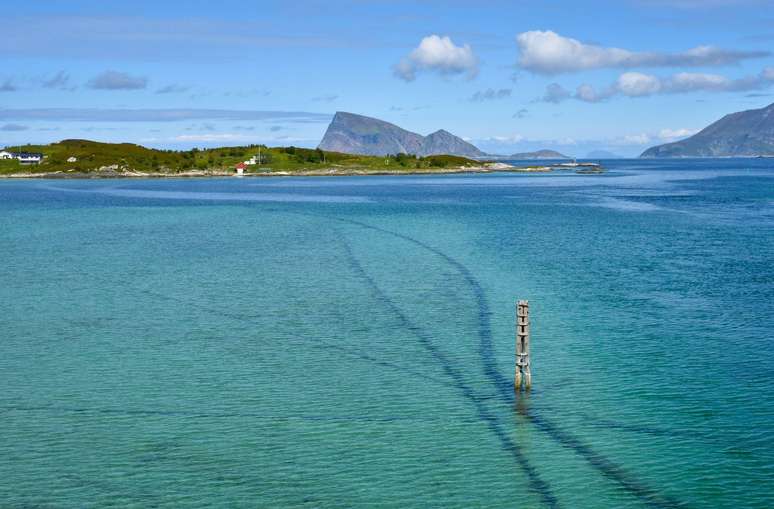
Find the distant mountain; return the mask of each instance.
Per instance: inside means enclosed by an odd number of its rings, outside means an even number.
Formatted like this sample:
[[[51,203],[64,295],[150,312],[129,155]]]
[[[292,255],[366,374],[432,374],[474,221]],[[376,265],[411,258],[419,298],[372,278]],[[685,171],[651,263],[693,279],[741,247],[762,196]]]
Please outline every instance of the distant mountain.
[[[403,129],[395,125],[378,119],[345,112],[337,112],[318,147],[322,150],[354,154],[381,156],[391,154],[405,153],[423,156],[443,154],[470,157],[481,157],[486,155],[473,145],[444,130],[437,131],[427,136],[423,136]]]
[[[650,158],[683,157],[735,157],[769,155],[774,155],[774,103],[768,107],[729,114],[687,139],[649,148],[639,157]]]
[[[517,153],[510,156],[509,157],[513,159],[573,159],[570,157],[562,154],[556,151],[544,149],[532,152]]]
[[[625,157],[605,150],[596,150],[588,153],[586,156],[587,159],[621,159]]]
[[[421,155],[431,155],[440,154],[455,155],[469,157],[478,157],[486,155],[473,145],[450,133],[444,130],[438,130],[424,138]]]

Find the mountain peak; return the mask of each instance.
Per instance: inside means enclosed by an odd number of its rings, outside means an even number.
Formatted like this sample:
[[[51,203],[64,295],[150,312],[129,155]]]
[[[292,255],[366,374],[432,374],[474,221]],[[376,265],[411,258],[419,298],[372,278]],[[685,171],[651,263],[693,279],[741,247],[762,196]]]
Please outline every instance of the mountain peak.
[[[383,155],[404,153],[422,156],[442,154],[476,157],[485,155],[478,148],[443,129],[434,132],[426,137],[401,128],[383,120],[352,113],[338,111],[334,116],[319,146],[323,150],[366,155]]]

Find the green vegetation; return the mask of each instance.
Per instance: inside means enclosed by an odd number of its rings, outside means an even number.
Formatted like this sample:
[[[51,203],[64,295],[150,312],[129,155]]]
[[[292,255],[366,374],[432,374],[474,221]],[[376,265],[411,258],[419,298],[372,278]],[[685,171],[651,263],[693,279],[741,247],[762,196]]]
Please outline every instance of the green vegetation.
[[[102,143],[85,140],[66,140],[49,145],[30,145],[8,148],[14,151],[39,152],[46,156],[40,165],[21,165],[15,160],[0,161],[0,174],[21,173],[49,173],[60,172],[68,174],[120,173],[124,171],[171,175],[198,170],[211,173],[233,172],[236,164],[254,157],[259,164],[246,166],[245,173],[299,172],[366,173],[428,171],[437,169],[463,168],[481,165],[478,161],[456,156],[441,155],[418,158],[412,155],[400,154],[382,157],[354,155],[294,147],[270,147],[256,145],[180,151],[158,150],[127,143],[118,144]],[[75,162],[67,162],[71,158],[75,158]]]
[[[0,174],[4,174],[17,173],[25,170],[27,168],[21,165],[17,160],[0,160]]]

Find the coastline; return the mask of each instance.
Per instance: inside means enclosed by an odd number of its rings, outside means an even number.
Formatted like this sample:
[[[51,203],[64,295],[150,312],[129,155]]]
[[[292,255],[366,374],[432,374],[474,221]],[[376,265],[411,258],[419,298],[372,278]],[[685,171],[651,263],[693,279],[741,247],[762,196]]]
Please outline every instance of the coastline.
[[[8,174],[0,174],[0,179],[107,179],[124,178],[128,179],[179,178],[212,178],[235,177],[241,178],[268,177],[288,177],[301,176],[306,177],[329,176],[371,176],[469,174],[502,173],[548,173],[557,170],[569,170],[578,168],[561,165],[519,167],[501,163],[490,163],[479,166],[440,168],[426,168],[403,170],[381,170],[346,168],[332,168],[311,170],[289,171],[249,172],[242,175],[236,175],[233,171],[213,170],[195,170],[175,173],[159,172],[140,172],[128,170],[118,171],[111,169],[107,171],[81,172],[24,172]]]

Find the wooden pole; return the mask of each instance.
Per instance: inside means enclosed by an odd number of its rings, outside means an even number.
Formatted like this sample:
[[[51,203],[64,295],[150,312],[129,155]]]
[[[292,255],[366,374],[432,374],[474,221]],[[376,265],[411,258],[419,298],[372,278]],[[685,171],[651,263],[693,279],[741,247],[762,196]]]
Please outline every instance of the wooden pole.
[[[529,304],[527,300],[518,300],[516,308],[516,359],[514,383],[514,391],[520,391],[523,383],[526,390],[531,389],[531,374],[529,352]]]

